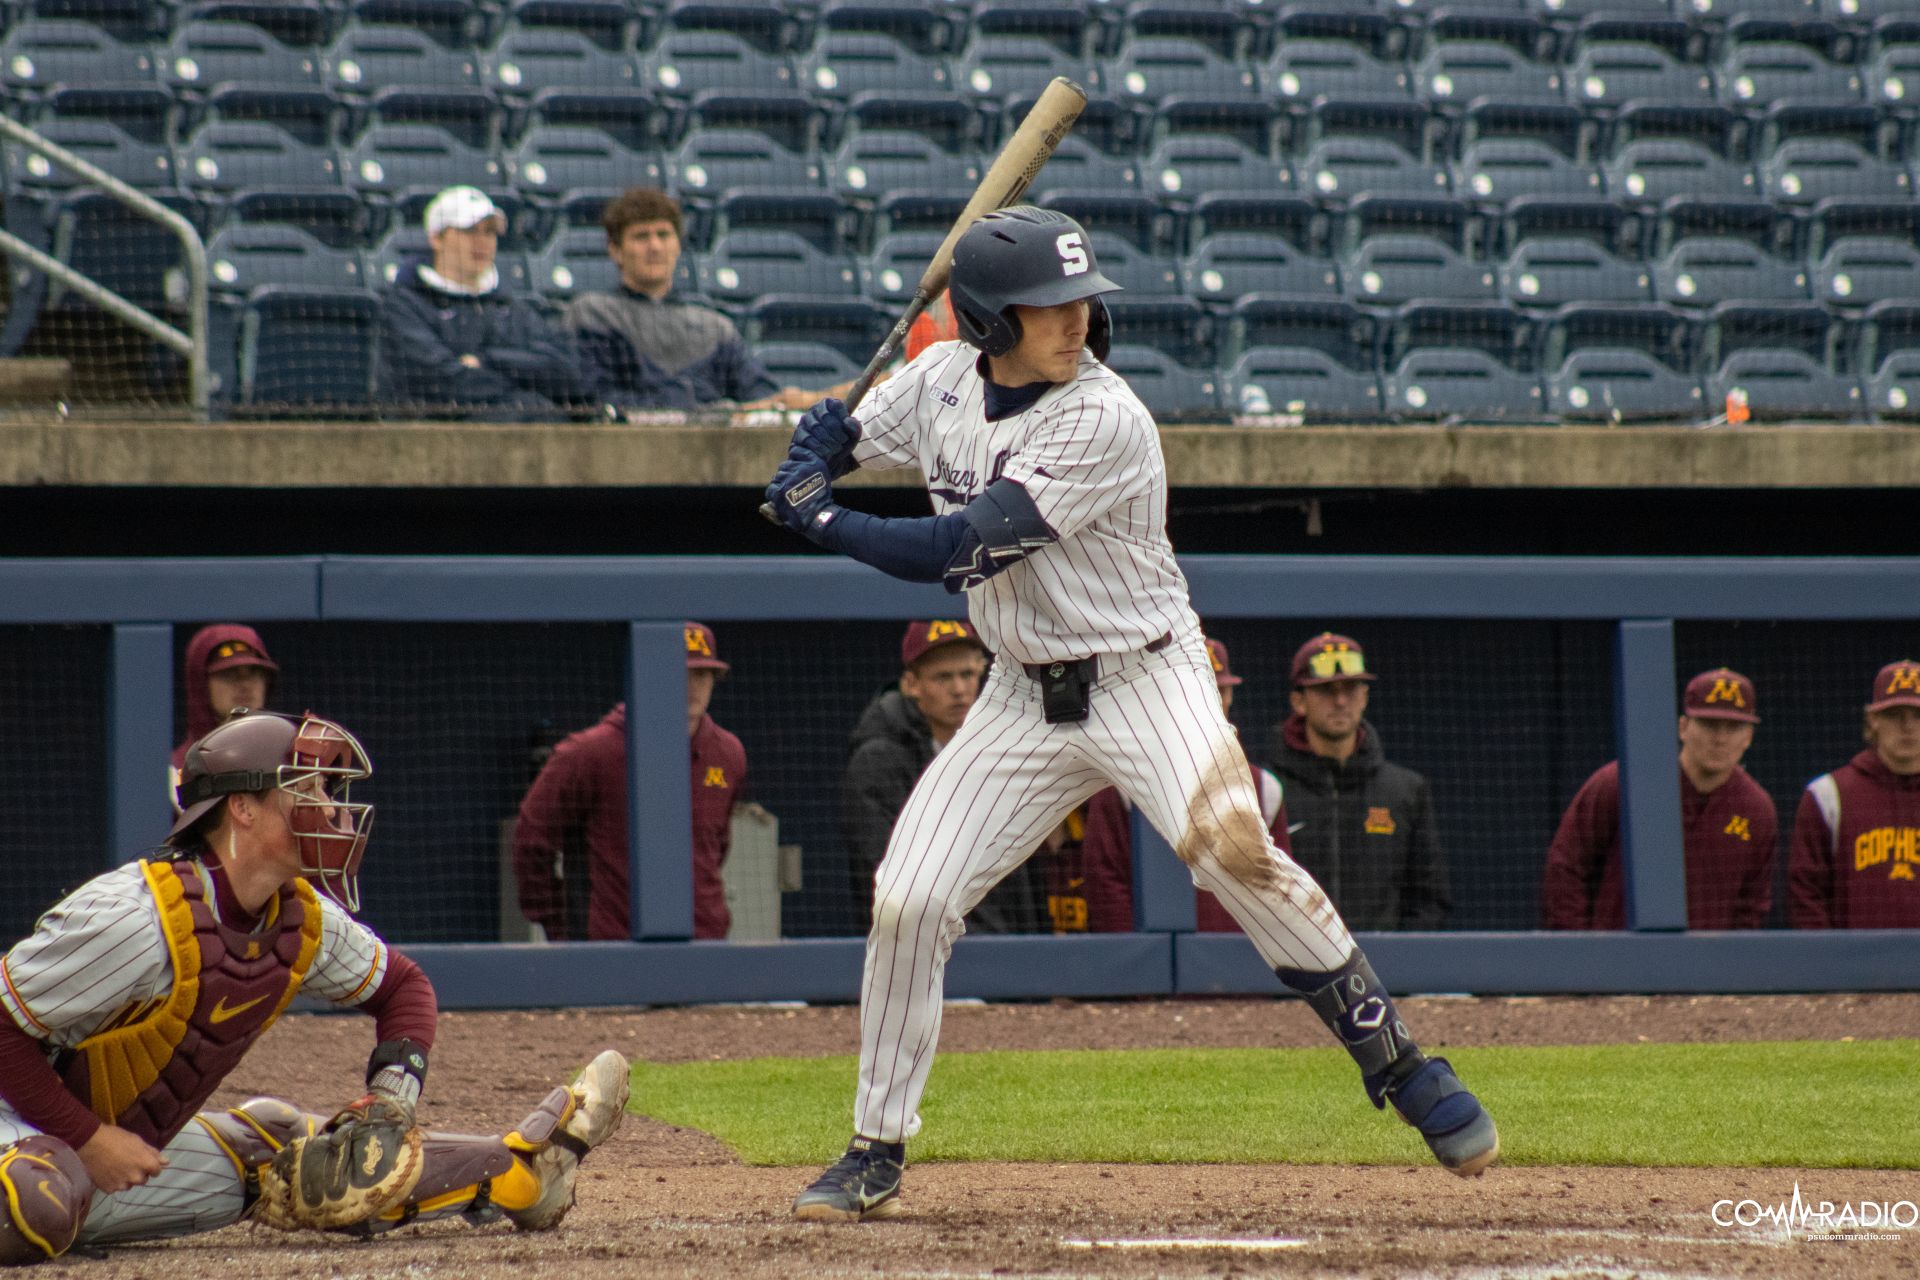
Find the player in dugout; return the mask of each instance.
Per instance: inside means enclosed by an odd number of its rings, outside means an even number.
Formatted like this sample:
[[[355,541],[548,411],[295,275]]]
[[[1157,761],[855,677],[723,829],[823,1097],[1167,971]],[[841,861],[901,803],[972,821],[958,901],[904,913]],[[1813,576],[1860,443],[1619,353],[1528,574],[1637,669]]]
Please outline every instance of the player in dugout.
[[[241,710],[192,746],[184,759],[180,816],[165,844],[84,884],[52,907],[0,963],[0,1265],[22,1264],[139,1241],[206,1232],[246,1219],[283,1230],[333,1230],[363,1237],[412,1222],[460,1214],[475,1225],[505,1217],[521,1230],[553,1229],[572,1207],[578,1163],[621,1124],[629,1087],[629,1063],[611,1049],[592,1059],[572,1087],[555,1087],[511,1133],[491,1138],[422,1132],[414,1119],[438,1019],[435,992],[421,969],[352,916],[373,806],[350,800],[351,785],[372,773],[362,746],[337,722]],[[378,1039],[356,1099],[328,1119],[276,1098],[254,1098],[230,1109],[200,1109],[298,993],[371,1013]]]

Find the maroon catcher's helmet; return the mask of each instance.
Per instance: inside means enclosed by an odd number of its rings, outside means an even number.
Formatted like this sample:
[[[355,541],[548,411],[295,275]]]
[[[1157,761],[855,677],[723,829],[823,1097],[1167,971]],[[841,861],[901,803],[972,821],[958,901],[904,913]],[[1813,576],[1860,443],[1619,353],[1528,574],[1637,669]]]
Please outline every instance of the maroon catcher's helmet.
[[[339,724],[308,714],[298,719],[273,713],[242,711],[188,748],[177,795],[182,811],[168,839],[176,842],[196,828],[227,795],[281,790],[294,798],[288,822],[296,837],[301,859],[300,872],[350,912],[359,910],[357,875],[372,821],[373,805],[349,801],[350,783],[371,776],[372,766],[359,742]]]

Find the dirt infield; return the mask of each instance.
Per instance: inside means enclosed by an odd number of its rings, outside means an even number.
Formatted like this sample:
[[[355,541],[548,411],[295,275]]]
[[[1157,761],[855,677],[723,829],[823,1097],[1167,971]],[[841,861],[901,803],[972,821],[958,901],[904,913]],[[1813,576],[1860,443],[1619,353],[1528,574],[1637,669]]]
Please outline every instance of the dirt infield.
[[[558,1232],[544,1236],[432,1223],[364,1244],[239,1226],[206,1236],[45,1267],[38,1275],[113,1280],[232,1276],[519,1280],[531,1275],[633,1277],[1281,1276],[1594,1277],[1920,1277],[1920,1230],[1880,1239],[1810,1239],[1802,1232],[1715,1225],[1715,1201],[1818,1201],[1920,1202],[1920,1171],[1521,1168],[1465,1183],[1432,1168],[928,1164],[909,1169],[906,1218],[847,1229],[792,1223],[789,1200],[814,1170],[745,1168],[714,1139],[637,1116],[583,1169],[578,1208]],[[443,1015],[423,1118],[435,1128],[487,1132],[514,1123],[543,1090],[600,1046],[659,1061],[852,1053],[858,1015],[850,1008],[722,1007]],[[1408,1018],[1435,1046],[1920,1037],[1920,995],[1404,1000]],[[945,1017],[942,1049],[1324,1046],[1325,1031],[1296,1000],[954,1006]],[[282,1021],[240,1067],[218,1101],[271,1092],[323,1111],[355,1091],[371,1040],[359,1017],[295,1016]],[[1887,1121],[1920,1132],[1912,1099],[1890,1100]]]

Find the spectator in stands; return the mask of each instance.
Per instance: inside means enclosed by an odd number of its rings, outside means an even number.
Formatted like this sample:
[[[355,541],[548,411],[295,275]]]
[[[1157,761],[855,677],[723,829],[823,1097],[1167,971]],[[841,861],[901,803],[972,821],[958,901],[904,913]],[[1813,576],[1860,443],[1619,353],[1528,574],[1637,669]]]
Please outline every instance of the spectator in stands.
[[[1798,928],[1920,928],[1920,663],[1907,659],[1888,664],[1876,676],[1865,712],[1865,748],[1845,765],[1808,783],[1797,810],[1789,861],[1791,923]]]
[[[514,862],[522,913],[541,926],[549,939],[619,940],[630,937],[629,820],[625,705],[621,702],[596,725],[561,740],[522,802],[514,839]],[[718,658],[713,631],[701,623],[685,623],[687,708],[692,806],[694,937],[704,939],[725,939],[731,923],[721,869],[729,851],[731,814],[743,793],[747,770],[746,755],[739,739],[713,721],[707,711],[716,683],[731,667]]]
[[[178,813],[177,790],[188,747],[224,721],[235,708],[267,709],[280,670],[254,629],[240,624],[212,624],[197,631],[187,645],[182,667],[187,717],[187,733],[172,752],[168,774],[168,801]]]
[[[1098,792],[1088,803],[1082,862],[1086,876],[1087,928],[1093,932],[1126,932],[1134,930],[1132,890],[1133,858],[1131,807],[1116,787]],[[1269,770],[1253,766],[1253,780],[1270,834],[1281,851],[1289,851],[1288,822],[1281,781]],[[1196,889],[1196,927],[1203,932],[1240,932],[1239,926],[1213,893]],[[1227,646],[1210,637],[1206,641],[1224,714],[1230,713],[1236,687],[1244,681],[1230,669]]]
[[[1771,798],[1740,765],[1758,724],[1756,688],[1746,677],[1725,667],[1699,674],[1688,682],[1678,723],[1681,812],[1689,929],[1758,928],[1770,908],[1777,846],[1777,814]],[[1550,929],[1624,929],[1626,919],[1620,823],[1620,783],[1618,760],[1604,765],[1583,784],[1563,816],[1549,851],[1542,886],[1543,924]]]
[[[805,409],[825,396],[843,396],[849,383],[817,392],[780,386],[751,353],[730,319],[709,307],[669,297],[682,248],[683,216],[676,200],[654,188],[632,188],[608,204],[602,215],[610,256],[621,271],[621,289],[616,293],[585,293],[572,300],[563,317],[612,402],[627,408],[692,409],[713,405],[751,409],[772,408]]]
[[[384,295],[378,381],[382,402],[419,411],[454,410],[468,420],[507,422],[566,420],[575,408],[592,408],[601,400],[573,339],[550,324],[529,300],[502,291],[495,261],[498,237],[505,231],[505,217],[484,192],[469,186],[453,186],[439,193],[425,210],[425,225],[433,251],[431,264],[413,258],[401,263],[397,278]]]
[[[862,712],[852,732],[842,788],[842,827],[849,854],[849,885],[860,929],[869,927],[876,870],[884,856],[895,821],[916,780],[956,732],[977,699],[987,667],[987,652],[969,623],[957,620],[918,620],[908,624],[901,642],[901,670],[896,684],[876,696]],[[1028,932],[1048,929],[1047,890],[1042,870],[1031,861],[998,885],[969,914],[966,925],[975,932]]]
[[[1434,929],[1444,924],[1452,905],[1449,878],[1437,831],[1429,783],[1420,773],[1387,761],[1378,731],[1365,717],[1373,675],[1356,640],[1328,632],[1306,642],[1294,656],[1291,668],[1291,716],[1275,729],[1270,763],[1284,785],[1292,832],[1291,856],[1320,882],[1352,930],[1365,931]]]

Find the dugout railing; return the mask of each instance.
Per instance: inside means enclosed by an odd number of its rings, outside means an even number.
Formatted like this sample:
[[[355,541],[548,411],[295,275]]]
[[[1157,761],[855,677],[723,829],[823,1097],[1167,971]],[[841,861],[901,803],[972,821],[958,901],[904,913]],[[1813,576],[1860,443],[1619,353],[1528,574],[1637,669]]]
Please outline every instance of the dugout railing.
[[[857,997],[863,940],[818,937],[753,943],[691,941],[690,805],[685,780],[683,618],[712,622],[890,620],[951,614],[955,602],[938,587],[898,583],[848,561],[823,558],[481,558],[305,557],[265,559],[0,561],[0,625],[88,624],[107,627],[105,859],[112,864],[153,843],[154,763],[171,748],[177,624],[244,614],[246,620],[332,623],[613,622],[625,624],[632,842],[632,942],[409,945],[450,1008],[786,1000],[843,1001]],[[1920,560],[1404,558],[1185,557],[1196,609],[1207,618],[1585,619],[1613,626],[1615,738],[1622,767],[1629,929],[1610,933],[1490,932],[1361,935],[1385,981],[1400,991],[1501,993],[1834,991],[1912,988],[1919,980],[1913,931],[1687,932],[1673,733],[1676,714],[1675,620],[1920,620]],[[954,949],[947,988],[951,997],[1031,998],[1275,992],[1277,985],[1242,937],[1195,933],[1192,885],[1172,854],[1148,829],[1136,842],[1135,934],[964,937]]]

